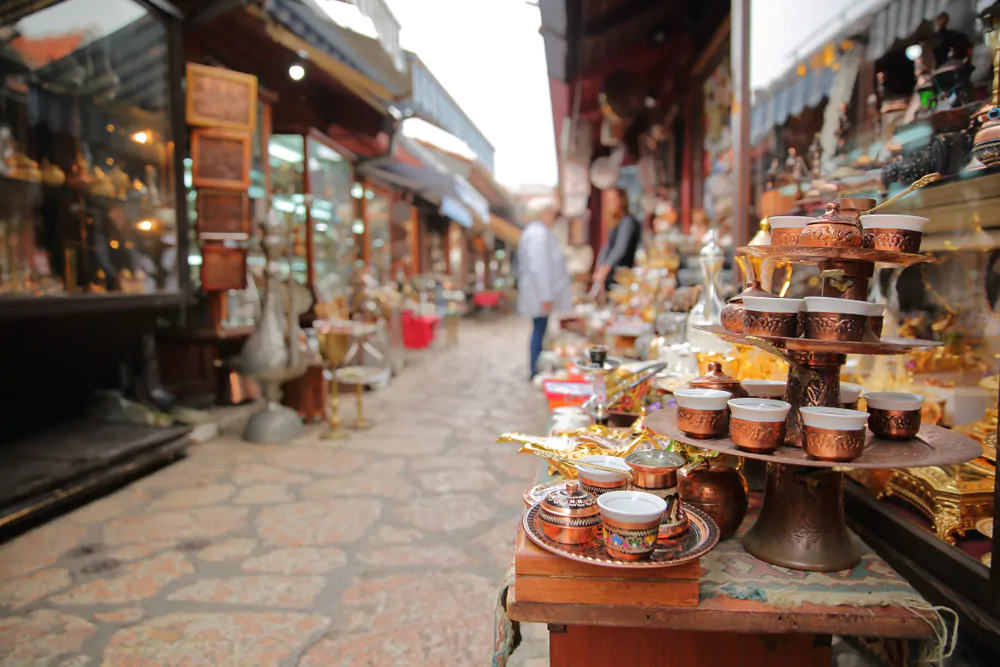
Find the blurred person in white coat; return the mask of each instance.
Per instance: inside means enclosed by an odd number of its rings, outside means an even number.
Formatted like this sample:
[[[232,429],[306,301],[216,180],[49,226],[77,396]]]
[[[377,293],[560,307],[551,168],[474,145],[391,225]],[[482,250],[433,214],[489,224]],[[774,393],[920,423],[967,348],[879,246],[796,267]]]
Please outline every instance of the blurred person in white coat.
[[[541,352],[549,316],[552,312],[567,312],[571,307],[571,279],[567,270],[564,252],[552,228],[558,217],[558,207],[549,199],[537,199],[529,202],[527,211],[530,222],[523,228],[518,244],[517,258],[518,270],[518,313],[532,318],[533,328],[530,346],[530,371],[532,379],[537,373],[537,361]]]

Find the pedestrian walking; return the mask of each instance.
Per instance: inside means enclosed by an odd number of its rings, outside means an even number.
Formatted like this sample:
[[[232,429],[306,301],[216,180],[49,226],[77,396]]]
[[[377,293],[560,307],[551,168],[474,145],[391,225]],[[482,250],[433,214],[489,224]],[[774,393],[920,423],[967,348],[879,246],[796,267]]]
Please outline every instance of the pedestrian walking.
[[[551,228],[558,217],[558,208],[549,200],[533,200],[528,206],[528,216],[531,221],[526,225],[520,236],[517,254],[518,274],[518,312],[532,318],[533,326],[530,347],[530,374],[532,378],[538,373],[537,362],[541,351],[550,313],[568,311],[571,307],[570,279],[563,250]]]

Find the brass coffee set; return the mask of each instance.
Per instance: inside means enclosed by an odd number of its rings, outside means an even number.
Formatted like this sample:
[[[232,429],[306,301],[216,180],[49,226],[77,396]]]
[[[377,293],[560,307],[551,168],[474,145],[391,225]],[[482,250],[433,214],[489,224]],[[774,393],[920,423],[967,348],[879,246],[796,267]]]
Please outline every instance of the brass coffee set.
[[[983,451],[973,439],[939,427],[921,424],[922,396],[898,392],[874,392],[866,395],[867,412],[845,407],[858,401],[857,393],[839,380],[847,354],[900,354],[937,343],[913,339],[881,338],[881,319],[886,305],[867,303],[868,287],[876,265],[901,267],[934,260],[918,253],[924,217],[874,214],[874,199],[839,199],[829,204],[823,217],[781,221],[772,228],[771,244],[739,248],[742,254],[792,263],[818,264],[823,281],[822,296],[790,299],[766,293],[754,282],[723,311],[720,324],[698,327],[733,343],[754,346],[785,360],[789,364],[787,381],[747,383],[746,388],[733,378],[718,377],[675,393],[677,408],[657,411],[646,418],[645,426],[661,437],[672,438],[692,447],[730,453],[768,462],[765,498],[759,519],[742,540],[748,552],[767,562],[799,570],[833,571],[851,568],[860,560],[860,552],[846,528],[843,511],[843,466],[880,469],[965,462]],[[916,183],[903,195],[936,179],[933,175]]]
[[[321,437],[325,440],[337,440],[345,438],[349,435],[341,429],[343,423],[340,414],[340,404],[339,397],[341,384],[354,385],[357,409],[355,422],[351,426],[357,430],[364,430],[372,427],[374,423],[364,418],[363,399],[365,386],[379,382],[388,371],[378,368],[363,366],[355,366],[339,367],[354,355],[351,354],[357,344],[356,339],[366,334],[365,324],[348,320],[330,322],[317,323],[316,328],[320,343],[320,351],[328,365],[324,374],[329,383],[329,404],[328,417],[329,431]]]

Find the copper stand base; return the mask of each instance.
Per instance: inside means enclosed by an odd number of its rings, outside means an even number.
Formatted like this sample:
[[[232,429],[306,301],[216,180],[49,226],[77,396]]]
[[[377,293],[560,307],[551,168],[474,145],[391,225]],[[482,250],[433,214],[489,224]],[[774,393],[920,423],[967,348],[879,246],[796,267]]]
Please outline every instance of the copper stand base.
[[[811,471],[800,467],[768,463],[765,498],[758,521],[743,538],[743,545],[747,552],[768,563],[793,569],[825,572],[851,569],[861,561],[860,550],[846,527],[843,505],[843,474],[829,469]]]

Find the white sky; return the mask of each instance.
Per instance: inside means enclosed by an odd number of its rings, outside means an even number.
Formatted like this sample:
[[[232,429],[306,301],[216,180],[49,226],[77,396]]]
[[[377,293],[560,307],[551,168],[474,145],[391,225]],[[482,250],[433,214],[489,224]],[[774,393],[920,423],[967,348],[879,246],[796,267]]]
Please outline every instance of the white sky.
[[[496,149],[494,175],[500,183],[509,187],[527,184],[555,185],[557,180],[555,143],[543,42],[540,33],[540,11],[523,0],[386,0],[401,25],[400,39],[403,47],[418,54],[423,61]]]

